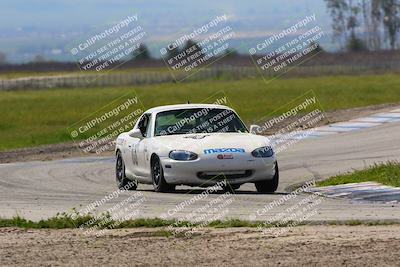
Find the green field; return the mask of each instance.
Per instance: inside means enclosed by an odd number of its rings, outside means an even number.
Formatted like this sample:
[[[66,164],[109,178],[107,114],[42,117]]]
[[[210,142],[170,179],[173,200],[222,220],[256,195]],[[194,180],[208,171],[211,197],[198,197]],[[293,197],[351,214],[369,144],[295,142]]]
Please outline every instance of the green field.
[[[18,148],[71,141],[71,137],[67,133],[67,127],[85,117],[119,97],[127,93],[136,91],[145,108],[166,104],[171,104],[191,102],[201,102],[218,92],[226,94],[232,107],[237,110],[243,119],[248,123],[255,122],[271,112],[307,92],[313,90],[325,111],[346,108],[388,103],[400,102],[400,77],[396,75],[370,75],[366,76],[345,76],[323,77],[288,79],[279,79],[266,84],[262,79],[251,79],[236,81],[219,80],[184,83],[170,83],[146,86],[102,88],[91,88],[59,89],[0,92],[0,110],[1,114],[0,125],[0,151]]]
[[[350,173],[342,175],[338,175],[330,178],[327,180],[319,182],[317,186],[327,186],[344,184],[351,183],[370,182],[372,181],[391,186],[400,187],[400,162],[388,162],[384,164],[376,164],[364,170],[360,170]]]

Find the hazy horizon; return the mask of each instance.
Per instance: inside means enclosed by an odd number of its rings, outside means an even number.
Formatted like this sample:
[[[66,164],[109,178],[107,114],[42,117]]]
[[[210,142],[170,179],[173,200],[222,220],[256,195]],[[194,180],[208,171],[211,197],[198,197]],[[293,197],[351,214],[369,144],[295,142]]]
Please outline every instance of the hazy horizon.
[[[148,34],[147,44],[153,57],[159,57],[159,48],[162,42],[170,39],[172,41],[177,32],[183,33],[188,32],[219,15],[226,14],[240,41],[235,42],[245,45],[237,45],[236,49],[242,53],[247,51],[248,46],[295,23],[307,15],[316,14],[317,22],[327,34],[321,42],[322,46],[329,50],[335,49],[335,45],[330,42],[330,20],[323,0],[302,0],[294,2],[290,0],[274,1],[266,1],[256,0],[250,4],[238,1],[218,1],[188,2],[180,3],[176,0],[139,1],[115,0],[112,4],[104,0],[88,0],[83,3],[76,0],[60,0],[56,1],[44,0],[28,0],[9,3],[1,2],[0,9],[4,13],[0,18],[0,52],[5,53],[9,62],[16,63],[28,62],[38,55],[50,60],[73,61],[68,48],[76,41],[116,23],[125,17],[132,14],[138,14],[140,22]]]

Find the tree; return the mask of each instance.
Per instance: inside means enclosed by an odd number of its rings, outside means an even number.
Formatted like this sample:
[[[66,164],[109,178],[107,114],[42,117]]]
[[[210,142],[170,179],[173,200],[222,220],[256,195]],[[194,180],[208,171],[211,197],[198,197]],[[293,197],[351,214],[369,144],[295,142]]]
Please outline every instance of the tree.
[[[399,9],[400,7],[399,0],[381,0],[381,6],[383,13],[383,23],[386,29],[386,30],[389,40],[390,47],[392,50],[396,48],[397,36],[398,30],[399,32],[400,26]]]
[[[187,40],[182,50],[183,51],[184,51],[188,54],[186,55],[199,51],[201,51],[201,49],[198,44],[194,41],[190,39],[188,40]]]
[[[361,9],[358,2],[358,4],[353,4],[353,0],[349,0],[348,7],[348,12],[349,14],[347,20],[347,28],[350,32],[351,36],[350,38],[356,38],[356,28],[360,26],[359,19],[358,17]]]
[[[343,48],[343,40],[345,40],[347,49],[358,47],[357,49],[362,47],[373,50],[378,50],[382,48],[387,48],[394,49],[398,48],[398,42],[397,37],[400,30],[400,0],[325,0],[332,19],[332,27],[334,34],[334,40],[339,42]],[[385,38],[388,42],[384,42]]]
[[[364,5],[366,9],[370,8],[370,11],[369,11],[371,19],[371,39],[370,46],[373,50],[377,50],[381,49],[382,41],[381,43],[380,29],[382,14],[380,7],[380,2],[383,0],[371,0],[370,7],[367,5]],[[368,10],[364,11],[368,14]]]
[[[316,54],[321,52],[325,52],[325,51],[318,42],[311,42],[309,46],[310,48],[314,48],[311,53],[312,54]]]
[[[7,63],[6,54],[2,52],[0,52],[0,65],[3,65]]]
[[[343,47],[344,39],[345,41],[346,27],[346,15],[348,8],[348,4],[346,0],[325,0],[328,10],[329,10],[332,21],[333,37],[334,41],[338,41],[341,46]]]
[[[350,51],[355,52],[366,51],[367,49],[367,48],[364,41],[356,36],[352,33],[348,41],[347,46],[347,50]]]
[[[225,56],[230,57],[234,57],[239,56],[239,54],[237,50],[230,48],[229,48],[225,50],[224,55]]]
[[[133,51],[132,55],[132,59],[135,60],[146,60],[151,58],[150,53],[146,45],[144,44],[140,44],[140,46],[134,51]]]
[[[173,49],[169,49],[168,47],[164,49],[168,50],[167,51],[166,58],[167,60],[173,58],[179,54],[180,53],[182,52],[180,51],[179,47],[174,47]]]
[[[205,62],[202,60],[204,55],[202,51],[202,49],[195,41],[188,39],[182,49],[182,52],[184,52],[186,61],[182,61],[185,62],[185,65],[190,65],[194,62],[198,62],[198,64],[202,64]]]
[[[194,41],[190,39],[189,40],[188,39],[182,49],[186,54],[186,57],[190,57],[192,55],[196,54],[195,59],[198,59],[203,57],[202,48]]]
[[[38,54],[39,55],[34,56],[33,61],[35,63],[42,63],[46,61],[46,60],[43,56]]]

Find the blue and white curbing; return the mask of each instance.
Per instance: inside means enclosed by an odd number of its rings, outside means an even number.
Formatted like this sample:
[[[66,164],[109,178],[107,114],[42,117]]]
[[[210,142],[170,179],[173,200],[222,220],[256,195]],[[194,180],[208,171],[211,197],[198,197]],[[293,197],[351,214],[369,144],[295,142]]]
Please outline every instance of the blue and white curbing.
[[[381,113],[375,114],[365,117],[363,117],[345,122],[341,122],[306,130],[308,131],[299,131],[297,134],[287,135],[287,140],[301,140],[311,138],[316,138],[330,135],[343,133],[355,131],[374,127],[379,126],[386,123],[396,122],[400,122],[400,109],[396,109],[386,113]],[[282,139],[282,136],[278,137]]]
[[[396,203],[400,203],[400,188],[396,187],[388,186],[375,182],[364,182],[362,183],[352,183],[340,185],[321,187],[308,188],[304,191],[311,193],[317,193],[327,197],[334,198],[347,198],[359,202],[373,202]]]

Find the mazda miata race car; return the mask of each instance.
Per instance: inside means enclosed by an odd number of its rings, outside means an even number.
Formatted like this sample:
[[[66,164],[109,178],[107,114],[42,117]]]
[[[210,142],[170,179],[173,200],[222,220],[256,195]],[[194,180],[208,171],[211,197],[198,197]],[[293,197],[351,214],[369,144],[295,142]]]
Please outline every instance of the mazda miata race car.
[[[131,131],[120,134],[116,141],[116,176],[117,184],[120,189],[125,188],[130,185],[128,189],[135,190],[138,183],[153,184],[155,191],[160,192],[173,191],[176,185],[182,185],[206,187],[225,181],[225,190],[235,190],[245,183],[254,183],[258,192],[269,193],[276,191],[279,180],[279,171],[276,157],[267,137],[256,135],[250,132],[233,109],[222,105],[202,104],[183,104],[157,107],[147,110],[138,120]],[[253,124],[250,129],[257,127]]]

